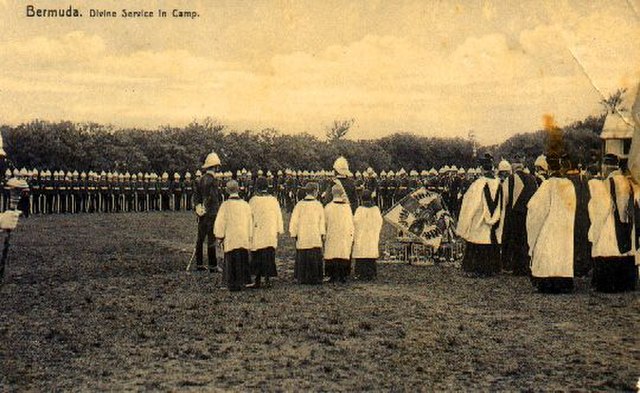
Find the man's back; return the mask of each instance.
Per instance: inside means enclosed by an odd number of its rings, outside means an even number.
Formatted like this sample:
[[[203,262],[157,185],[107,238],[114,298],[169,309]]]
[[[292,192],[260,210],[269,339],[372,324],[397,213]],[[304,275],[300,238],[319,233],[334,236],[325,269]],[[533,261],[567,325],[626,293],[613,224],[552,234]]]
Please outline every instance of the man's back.
[[[205,209],[205,216],[214,218],[218,211],[220,198],[219,197],[219,189],[217,181],[211,173],[207,172],[198,180],[197,187],[195,187],[194,198],[195,204],[202,204]]]

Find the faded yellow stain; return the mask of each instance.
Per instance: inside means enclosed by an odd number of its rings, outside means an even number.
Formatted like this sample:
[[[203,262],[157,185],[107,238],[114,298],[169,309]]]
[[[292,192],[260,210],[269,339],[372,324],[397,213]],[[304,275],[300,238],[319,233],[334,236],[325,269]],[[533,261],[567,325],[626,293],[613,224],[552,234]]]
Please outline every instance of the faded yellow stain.
[[[547,133],[547,154],[554,153],[561,156],[564,151],[563,132],[558,126],[553,115],[551,114],[544,114],[542,118],[544,128]]]

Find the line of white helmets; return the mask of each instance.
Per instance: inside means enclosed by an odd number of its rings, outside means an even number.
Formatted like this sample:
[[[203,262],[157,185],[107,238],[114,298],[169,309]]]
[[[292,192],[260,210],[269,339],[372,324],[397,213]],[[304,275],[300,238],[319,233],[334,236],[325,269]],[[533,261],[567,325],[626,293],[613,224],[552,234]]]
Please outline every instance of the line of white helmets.
[[[103,171],[99,172],[92,171],[86,172],[56,170],[52,172],[48,170],[39,171],[35,168],[31,170],[24,168],[5,171],[5,177],[32,178],[36,177],[58,179],[73,179],[142,180],[167,180],[171,177],[167,171],[159,175],[155,173],[140,172],[136,173]],[[445,165],[438,169],[432,168],[428,170],[412,170],[408,172],[403,168],[397,171],[389,170],[383,170],[378,173],[370,167],[363,171],[355,171],[355,177],[374,178],[379,177],[383,178],[408,176],[415,177],[420,176],[424,177],[448,174],[469,175],[478,175],[482,173],[481,168],[459,168],[455,165]],[[302,177],[323,177],[336,175],[353,176],[354,174],[350,172],[347,160],[343,157],[339,157],[334,163],[333,171],[323,170],[315,171],[286,169],[275,172],[279,177],[284,175]],[[546,171],[548,167],[545,156],[541,155],[535,161],[534,166]],[[252,171],[245,168],[236,171],[236,178],[246,177],[250,178],[254,176]],[[513,166],[506,160],[501,160],[498,165],[498,171],[511,171]],[[217,161],[205,160],[202,170],[220,165],[219,158]],[[233,171],[216,172],[214,176],[221,178],[233,178]],[[259,170],[255,173],[259,176],[274,177],[274,172]],[[176,172],[172,176],[175,181],[183,178],[181,174]],[[189,172],[185,172],[184,179],[191,179],[193,175]],[[195,173],[195,177],[199,177],[203,174],[199,168]]]

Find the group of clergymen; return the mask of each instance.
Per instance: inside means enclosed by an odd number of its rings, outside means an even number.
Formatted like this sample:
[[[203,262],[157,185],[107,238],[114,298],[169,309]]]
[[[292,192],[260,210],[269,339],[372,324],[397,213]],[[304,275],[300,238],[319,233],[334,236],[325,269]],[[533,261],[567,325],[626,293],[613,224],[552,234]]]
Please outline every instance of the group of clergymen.
[[[527,173],[520,161],[512,165],[505,161],[500,162],[496,176],[493,158],[487,154],[481,161],[483,175],[473,182],[463,197],[456,233],[467,242],[462,268],[472,276],[489,276],[505,270],[517,275],[530,275],[533,283],[540,292],[559,293],[571,292],[574,288],[574,277],[592,274],[592,285],[595,290],[603,292],[634,291],[637,285],[640,260],[640,186],[632,180],[627,167],[627,159],[611,154],[604,155],[602,174],[590,174],[567,170],[566,158],[558,154],[550,153],[537,159],[535,176]]]
[[[354,186],[346,159],[340,156],[333,165],[337,175],[323,193],[316,181],[308,181],[304,186],[304,197],[295,204],[289,225],[289,233],[296,243],[295,278],[299,284],[320,284],[326,279],[332,282],[346,282],[352,271],[352,257],[355,261],[353,272],[358,279],[369,280],[376,277],[376,261],[379,256],[379,238],[383,220],[379,207],[373,201],[372,193],[367,189],[362,193],[361,204],[357,206]],[[202,167],[205,172],[198,183],[194,195],[195,211],[198,217],[198,235],[195,252],[196,270],[206,271],[203,257],[205,240],[207,242],[208,270],[214,273],[223,273],[223,284],[232,292],[246,287],[257,288],[262,285],[262,278],[268,286],[269,279],[277,275],[275,260],[275,254],[278,244],[278,235],[285,232],[280,204],[277,198],[270,194],[267,179],[263,177],[258,177],[253,195],[248,202],[241,198],[239,183],[235,180],[229,180],[223,185],[227,196],[221,204],[220,194],[224,191],[216,176],[216,168],[220,166],[220,160],[216,153],[209,153]],[[220,244],[224,254],[224,267],[218,266],[216,255],[216,241]]]

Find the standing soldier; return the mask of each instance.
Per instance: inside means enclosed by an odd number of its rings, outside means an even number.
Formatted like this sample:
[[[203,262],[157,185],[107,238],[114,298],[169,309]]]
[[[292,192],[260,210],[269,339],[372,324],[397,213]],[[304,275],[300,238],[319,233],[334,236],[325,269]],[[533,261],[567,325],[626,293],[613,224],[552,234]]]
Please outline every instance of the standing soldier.
[[[27,218],[31,212],[30,208],[31,208],[30,200],[31,200],[30,187],[26,187],[21,190],[20,198],[18,204],[18,210],[21,211],[25,218]],[[26,182],[30,180],[30,172],[25,168],[21,168],[20,173],[19,179],[20,179]]]
[[[193,208],[192,201],[194,188],[193,187],[192,177],[190,172],[186,172],[183,186],[184,198],[184,204],[185,210],[192,210]]]
[[[410,190],[409,185],[409,181],[407,177],[407,174],[404,168],[401,168],[397,175],[397,186],[396,191],[397,189],[396,195],[395,202],[397,202],[403,198],[408,194]]]
[[[155,173],[151,173],[149,187],[148,193],[149,192],[152,209],[151,210],[157,211],[161,210],[160,203],[160,182],[161,178]]]
[[[396,175],[391,169],[387,173],[387,202],[388,204],[387,208],[391,208],[396,202],[396,198],[398,190],[398,185]]]
[[[63,171],[54,171],[53,177],[54,197],[54,213],[59,214],[61,210],[61,186],[63,181],[64,173]]]
[[[380,173],[380,179],[378,183],[378,204],[381,210],[386,210],[387,206],[386,200],[387,196],[387,188],[388,184],[387,177],[387,173],[384,169]]]
[[[356,171],[355,176],[355,180],[354,182],[356,195],[357,203],[358,207],[362,202],[362,194],[365,188],[365,180],[363,175],[360,171]]]
[[[332,201],[333,197],[332,188],[334,184],[341,186],[345,193],[345,196],[350,206],[352,215],[358,206],[355,185],[352,178],[353,174],[349,170],[348,162],[345,157],[340,156],[335,161],[333,167],[336,173],[336,177],[331,185],[323,194],[323,201],[327,204]]]
[[[113,176],[112,195],[113,212],[118,212],[122,211],[123,207],[122,199],[123,195],[124,179],[124,174],[116,172]]]
[[[43,214],[49,214],[52,212],[53,200],[53,183],[51,177],[51,172],[48,170],[44,170],[46,171],[41,172],[41,177],[42,191],[44,198]]]
[[[80,209],[80,204],[81,184],[79,178],[80,174],[76,169],[72,174],[71,187],[70,185],[71,190],[70,192],[71,196],[70,207],[70,212],[75,214],[79,213]]]
[[[133,207],[134,211],[139,212],[143,211],[142,206],[144,203],[144,188],[143,177],[142,173],[135,174],[135,172],[130,179],[132,179]]]
[[[174,211],[179,211],[183,209],[181,205],[183,189],[182,188],[181,177],[179,173],[175,172],[173,176],[173,181],[171,187],[172,196],[173,202],[172,206]]]
[[[107,182],[107,174],[105,171],[101,171],[99,177],[97,184],[97,198],[98,196],[97,205],[97,211],[102,213],[106,211],[106,200],[108,197],[109,184]]]
[[[132,177],[130,173],[126,172],[124,176],[124,182],[122,190],[123,194],[123,211],[129,212],[133,211],[134,202],[134,185],[132,181]]]
[[[276,196],[276,186],[274,177],[271,171],[269,169],[267,172],[267,190],[270,195],[275,196]]]
[[[285,182],[284,186],[285,198],[285,205],[288,212],[291,212],[294,206],[294,193],[296,189],[295,180],[292,170],[286,169],[285,172]]]
[[[159,181],[159,186],[160,208],[161,211],[166,211],[170,210],[170,202],[171,196],[169,179],[169,175],[167,172],[163,172],[160,180]]]
[[[373,168],[369,167],[366,172],[367,176],[365,183],[365,188],[371,192],[371,196],[374,204],[377,204],[378,184],[378,180],[377,175]]]
[[[93,213],[97,211],[97,194],[96,196],[97,190],[96,183],[95,179],[96,175],[94,171],[88,171],[86,187],[87,191],[87,197],[86,204],[85,208],[87,213]]]
[[[196,261],[196,270],[200,271],[205,270],[203,259],[203,245],[206,238],[207,243],[207,253],[209,265],[209,269],[213,272],[217,272],[221,270],[217,265],[215,242],[213,235],[213,229],[220,204],[220,194],[218,182],[215,177],[217,167],[221,164],[218,156],[215,152],[211,152],[206,158],[202,168],[206,172],[198,181],[194,191],[194,197],[195,211],[198,218],[198,233],[195,251]],[[236,193],[239,191],[234,189]]]
[[[29,183],[29,187],[31,191],[31,211],[35,214],[41,214],[41,208],[40,199],[42,190],[41,189],[41,185],[40,180],[39,173],[36,169],[32,169],[31,175]]]

